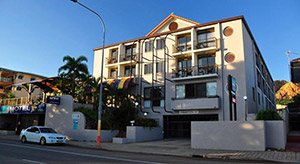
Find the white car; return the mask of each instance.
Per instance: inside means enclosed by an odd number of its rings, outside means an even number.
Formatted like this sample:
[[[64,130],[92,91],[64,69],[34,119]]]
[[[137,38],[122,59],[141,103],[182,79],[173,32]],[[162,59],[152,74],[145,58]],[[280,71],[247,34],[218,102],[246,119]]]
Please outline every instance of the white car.
[[[26,142],[34,142],[42,144],[40,145],[53,144],[62,144],[66,143],[66,136],[56,133],[56,131],[51,128],[43,126],[32,126],[25,129],[23,129],[20,134],[20,138],[21,142],[25,143]]]

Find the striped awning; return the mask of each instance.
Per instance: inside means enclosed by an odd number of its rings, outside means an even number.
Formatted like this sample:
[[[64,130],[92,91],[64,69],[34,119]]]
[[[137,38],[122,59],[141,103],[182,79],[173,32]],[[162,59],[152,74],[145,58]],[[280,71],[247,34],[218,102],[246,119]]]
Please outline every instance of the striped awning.
[[[105,82],[103,83],[106,83],[108,85],[113,85],[118,89],[124,89],[128,88],[130,83],[133,79],[134,78],[123,78],[121,79],[112,79]]]

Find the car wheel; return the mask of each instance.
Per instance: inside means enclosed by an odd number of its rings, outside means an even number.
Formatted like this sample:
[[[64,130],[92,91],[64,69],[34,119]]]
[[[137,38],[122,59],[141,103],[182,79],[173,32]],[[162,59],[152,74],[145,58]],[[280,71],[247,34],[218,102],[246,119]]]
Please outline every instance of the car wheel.
[[[40,144],[42,145],[46,145],[46,140],[43,136],[40,140]]]
[[[24,136],[22,136],[21,141],[22,143],[26,143],[27,141],[26,137]]]

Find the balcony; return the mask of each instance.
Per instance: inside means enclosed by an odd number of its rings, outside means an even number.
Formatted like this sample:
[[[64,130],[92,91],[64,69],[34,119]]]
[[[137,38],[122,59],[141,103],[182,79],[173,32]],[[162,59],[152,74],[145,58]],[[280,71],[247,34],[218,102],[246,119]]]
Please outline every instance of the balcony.
[[[106,64],[113,64],[118,62],[118,58],[116,57],[108,57],[110,58],[106,58]]]
[[[188,79],[201,78],[212,77],[216,77],[218,73],[218,65],[214,64],[216,65],[206,66],[195,66],[188,68],[181,69],[177,69],[173,70],[172,75],[172,79],[175,80],[181,80]]]
[[[212,48],[216,48],[217,44],[217,41],[215,37],[211,38],[209,38],[202,40],[198,40],[194,41],[194,48],[195,50],[199,49]]]
[[[184,44],[178,44],[180,45],[177,44],[173,45],[173,53],[177,53],[181,52],[190,51],[192,48],[191,44],[188,42]]]
[[[184,99],[174,99],[171,104],[172,104],[172,109],[174,110],[178,110],[182,111],[187,110],[199,110],[204,109],[202,110],[209,109],[218,109],[219,107],[219,98],[217,97],[208,97],[206,98],[202,98]]]
[[[136,61],[137,60],[137,56],[136,53],[131,54],[133,55],[129,54],[124,54],[120,55],[120,62],[131,61],[132,60]]]

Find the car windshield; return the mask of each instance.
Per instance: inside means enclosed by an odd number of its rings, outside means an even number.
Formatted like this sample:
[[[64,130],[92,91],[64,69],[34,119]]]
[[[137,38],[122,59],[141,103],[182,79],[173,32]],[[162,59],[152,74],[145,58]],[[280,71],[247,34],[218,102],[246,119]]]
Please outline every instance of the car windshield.
[[[56,133],[56,131],[50,128],[40,128],[41,133]]]

